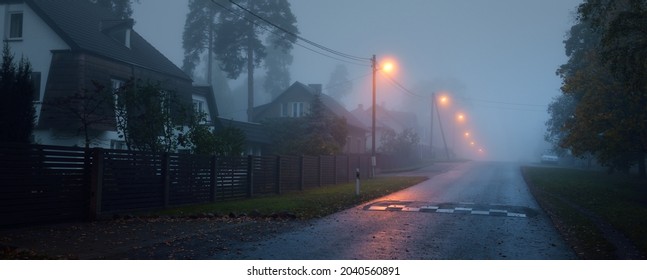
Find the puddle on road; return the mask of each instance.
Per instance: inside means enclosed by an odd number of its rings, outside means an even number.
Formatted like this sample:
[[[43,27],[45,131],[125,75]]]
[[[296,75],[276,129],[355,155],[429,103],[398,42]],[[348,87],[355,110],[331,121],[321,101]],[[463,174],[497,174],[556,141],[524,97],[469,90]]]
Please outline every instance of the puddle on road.
[[[486,216],[499,216],[504,217],[527,218],[538,215],[537,210],[528,207],[496,204],[481,204],[465,202],[453,203],[442,203],[411,201],[397,201],[390,200],[386,201],[380,201],[364,206],[363,209],[367,211],[380,211],[403,212],[445,213],[454,214],[460,214]]]

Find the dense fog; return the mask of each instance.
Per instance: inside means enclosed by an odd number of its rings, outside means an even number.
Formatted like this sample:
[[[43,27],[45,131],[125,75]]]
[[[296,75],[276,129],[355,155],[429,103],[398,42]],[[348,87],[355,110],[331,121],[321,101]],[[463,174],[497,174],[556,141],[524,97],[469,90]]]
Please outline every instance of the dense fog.
[[[580,0],[521,1],[515,0],[481,1],[417,0],[395,1],[385,0],[291,0],[293,10],[301,36],[336,51],[367,59],[376,54],[378,67],[388,60],[395,64],[395,70],[388,74],[378,73],[377,78],[377,103],[391,110],[413,112],[417,114],[421,141],[429,144],[431,94],[436,92],[436,97],[447,96],[447,103],[438,103],[446,143],[461,157],[486,160],[513,160],[536,161],[549,146],[543,139],[547,114],[545,109],[553,97],[559,95],[561,81],[554,71],[566,61],[563,42],[567,31],[573,23],[574,12]],[[324,93],[332,72],[339,65],[344,65],[353,86],[351,92],[340,100],[349,111],[361,105],[368,109],[371,104],[371,63],[334,59],[295,44],[292,52],[294,58],[291,70],[291,79],[306,84],[324,84]],[[142,0],[134,4],[135,30],[180,67],[183,59],[182,33],[188,8],[186,1],[160,0]],[[225,117],[245,120],[246,102],[219,105],[220,114]],[[438,120],[434,114],[434,146],[443,145]],[[243,74],[238,80],[228,82],[233,91],[247,85]],[[258,93],[255,106],[270,100]],[[458,120],[458,114],[462,114],[464,119]]]

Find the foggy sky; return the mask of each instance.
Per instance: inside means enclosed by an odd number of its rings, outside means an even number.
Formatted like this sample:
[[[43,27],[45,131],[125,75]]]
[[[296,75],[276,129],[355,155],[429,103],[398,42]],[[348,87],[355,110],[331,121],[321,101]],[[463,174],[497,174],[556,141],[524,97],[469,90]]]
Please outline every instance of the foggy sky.
[[[486,150],[484,159],[501,160],[535,160],[548,145],[542,141],[547,117],[546,106],[558,94],[561,81],[555,74],[556,69],[566,61],[563,43],[566,34],[573,22],[574,12],[581,0],[495,0],[491,1],[459,0],[291,0],[292,10],[296,17],[301,36],[335,50],[361,57],[377,56],[378,63],[388,57],[396,60],[397,70],[392,76],[405,87],[423,98],[415,97],[395,87],[386,77],[378,75],[377,91],[378,103],[392,109],[409,111],[428,103],[430,92],[444,90],[452,97],[452,104],[444,109],[443,124],[450,140],[455,140],[454,146],[468,156],[468,148],[459,133],[467,129],[473,134],[476,142]],[[135,30],[180,67],[183,57],[181,41],[185,18],[188,9],[185,1],[167,0],[142,0],[134,6]],[[292,81],[326,84],[332,71],[337,64],[346,64],[354,84],[353,93],[344,100],[344,105],[351,110],[364,103],[364,109],[370,106],[371,67],[345,63],[313,52],[296,45],[293,51]],[[459,110],[467,115],[467,122],[453,125],[450,114]],[[417,112],[420,124],[428,127],[429,109]]]

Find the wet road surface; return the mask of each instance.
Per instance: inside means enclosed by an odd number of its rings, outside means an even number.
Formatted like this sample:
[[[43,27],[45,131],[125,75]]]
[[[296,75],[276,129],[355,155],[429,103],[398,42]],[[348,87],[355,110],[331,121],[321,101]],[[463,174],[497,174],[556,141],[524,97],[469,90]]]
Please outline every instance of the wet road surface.
[[[461,259],[574,259],[575,255],[563,240],[530,194],[521,176],[518,163],[467,162],[454,165],[447,165],[443,173],[437,174],[441,164],[401,175],[431,175],[431,179],[408,189],[324,218],[311,221],[305,225],[262,241],[237,244],[235,250],[213,256],[214,259],[286,259],[290,260],[311,259]]]

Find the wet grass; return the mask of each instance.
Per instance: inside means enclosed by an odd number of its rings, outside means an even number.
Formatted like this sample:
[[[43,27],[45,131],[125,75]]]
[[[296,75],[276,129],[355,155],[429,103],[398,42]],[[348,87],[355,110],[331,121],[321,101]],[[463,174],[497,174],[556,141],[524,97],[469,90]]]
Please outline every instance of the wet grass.
[[[599,229],[598,225],[600,221],[608,223],[632,241],[642,253],[647,253],[647,180],[638,178],[632,175],[622,174],[610,175],[604,172],[559,168],[523,167],[524,176],[533,194],[542,207],[551,217],[562,234],[572,245],[580,257],[584,259],[612,259],[616,257],[615,249],[608,238]]]
[[[157,215],[199,215],[205,213],[210,213],[218,215],[227,215],[231,213],[237,215],[257,215],[262,216],[287,215],[300,219],[308,219],[325,216],[404,189],[426,180],[426,177],[382,177],[361,181],[361,191],[359,196],[355,196],[355,182],[309,189],[302,191],[292,192],[280,195],[267,196],[233,201],[228,201],[170,209],[153,213]]]

